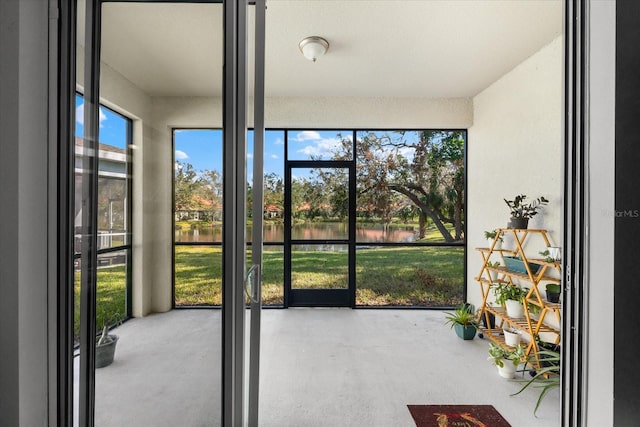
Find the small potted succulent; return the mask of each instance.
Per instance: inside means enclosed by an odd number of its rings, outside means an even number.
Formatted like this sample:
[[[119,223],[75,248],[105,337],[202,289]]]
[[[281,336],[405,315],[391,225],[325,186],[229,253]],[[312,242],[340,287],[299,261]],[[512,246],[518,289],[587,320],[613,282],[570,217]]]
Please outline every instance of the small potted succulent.
[[[512,348],[507,348],[492,341],[488,350],[489,354],[488,360],[493,362],[494,365],[498,368],[498,372],[501,377],[509,379],[514,378],[518,366],[524,359],[526,355],[526,349],[524,345],[519,344]]]
[[[466,305],[461,305],[452,312],[445,313],[446,321],[445,323],[451,326],[459,337],[464,340],[470,340],[474,338],[476,334],[478,323],[476,316],[473,312],[473,309]]]
[[[529,202],[525,202],[528,197],[524,194],[519,194],[512,200],[503,199],[510,209],[511,219],[509,223],[509,228],[516,229],[527,229],[529,219],[536,215],[541,207],[549,203],[549,202],[545,197],[541,196]]]

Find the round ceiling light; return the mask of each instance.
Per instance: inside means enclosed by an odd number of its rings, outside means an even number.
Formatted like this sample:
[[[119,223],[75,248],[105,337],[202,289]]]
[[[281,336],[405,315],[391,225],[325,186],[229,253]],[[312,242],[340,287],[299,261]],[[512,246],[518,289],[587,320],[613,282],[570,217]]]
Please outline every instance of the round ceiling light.
[[[317,36],[312,36],[304,38],[299,44],[299,47],[304,56],[308,59],[314,62],[321,56],[325,54],[329,47],[329,43],[324,38]]]

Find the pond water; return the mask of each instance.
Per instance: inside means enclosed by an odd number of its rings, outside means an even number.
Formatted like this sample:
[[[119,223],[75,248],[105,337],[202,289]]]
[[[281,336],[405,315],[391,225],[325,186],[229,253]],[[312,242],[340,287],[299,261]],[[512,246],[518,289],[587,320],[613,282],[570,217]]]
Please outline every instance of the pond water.
[[[356,230],[356,242],[361,243],[373,243],[388,242],[409,243],[417,240],[418,226],[389,226],[385,228],[381,225],[373,224],[358,224]],[[297,224],[292,227],[292,239],[317,240],[340,239],[348,239],[348,226],[343,223],[315,223],[313,224]],[[198,225],[194,224],[190,230],[175,230],[175,242],[222,242],[222,229],[220,225]],[[264,242],[284,242],[284,224],[265,224],[263,228]],[[247,235],[249,241],[251,237],[251,228],[249,225]]]

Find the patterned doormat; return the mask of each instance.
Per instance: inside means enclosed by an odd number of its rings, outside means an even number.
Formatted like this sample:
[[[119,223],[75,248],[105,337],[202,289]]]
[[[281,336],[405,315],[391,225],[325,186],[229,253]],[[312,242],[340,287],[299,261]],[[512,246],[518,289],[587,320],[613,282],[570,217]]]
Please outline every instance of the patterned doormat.
[[[407,405],[417,427],[472,427],[476,426],[489,427],[512,427],[497,411],[492,405]]]

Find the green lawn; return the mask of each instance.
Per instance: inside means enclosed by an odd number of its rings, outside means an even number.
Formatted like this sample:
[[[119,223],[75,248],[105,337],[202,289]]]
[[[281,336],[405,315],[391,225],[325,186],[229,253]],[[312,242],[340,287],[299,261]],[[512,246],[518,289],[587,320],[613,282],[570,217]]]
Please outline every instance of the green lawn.
[[[396,305],[441,306],[455,306],[463,302],[463,292],[464,252],[462,248],[435,247],[388,247],[384,248],[359,248],[356,253],[356,304],[372,306]],[[220,246],[175,246],[175,295],[176,305],[221,305],[221,285],[222,255]],[[314,288],[346,287],[347,259],[345,252],[313,252],[297,251],[293,253],[294,261],[292,275],[294,286]],[[104,319],[109,325],[125,319],[126,270],[124,265],[98,268],[97,325],[101,329]],[[279,305],[283,303],[284,263],[283,252],[265,247],[263,253],[263,281],[262,295],[264,305]],[[80,271],[75,273],[75,337],[79,336]],[[252,254],[248,250],[248,260]]]
[[[401,305],[454,306],[463,302],[464,252],[462,248],[433,247],[414,247],[410,248],[389,248],[359,249],[356,254],[356,304],[361,305]],[[175,290],[176,305],[219,305],[221,301],[221,247],[176,246],[176,265]],[[292,275],[294,287],[313,287],[318,288],[345,287],[346,255],[342,253],[304,252],[293,252],[294,261]],[[269,251],[266,246],[263,255],[263,304],[283,304],[283,251]]]
[[[99,268],[97,273],[96,320],[97,327],[100,331],[105,323],[110,326],[119,322],[126,318],[126,310],[125,306],[126,292],[126,269],[124,264],[115,266]],[[74,316],[74,334],[77,341],[80,334],[80,271],[75,271]]]

